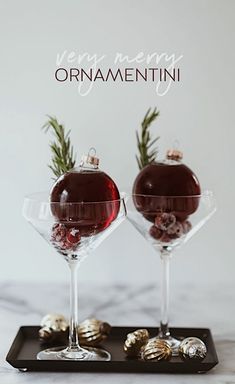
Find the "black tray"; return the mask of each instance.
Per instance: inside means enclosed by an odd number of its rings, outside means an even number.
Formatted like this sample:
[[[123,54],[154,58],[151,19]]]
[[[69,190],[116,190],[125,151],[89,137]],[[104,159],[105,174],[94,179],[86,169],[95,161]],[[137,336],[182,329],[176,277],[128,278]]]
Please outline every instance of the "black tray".
[[[79,372],[83,371],[96,372],[130,372],[193,373],[202,373],[206,372],[215,366],[218,362],[218,360],[211,333],[209,329],[195,328],[171,328],[172,335],[182,339],[189,336],[193,336],[198,337],[204,341],[207,347],[208,352],[206,358],[201,362],[182,362],[179,357],[174,357],[168,362],[146,362],[136,359],[126,358],[123,349],[123,343],[128,333],[142,327],[113,327],[110,335],[107,341],[103,343],[102,347],[108,350],[112,356],[112,360],[107,362],[97,361],[73,361],[51,360],[37,360],[36,356],[39,351],[47,347],[42,345],[38,340],[38,326],[21,326],[7,355],[6,359],[9,364],[23,371],[62,371]],[[148,328],[151,336],[155,336],[157,332],[156,328]]]

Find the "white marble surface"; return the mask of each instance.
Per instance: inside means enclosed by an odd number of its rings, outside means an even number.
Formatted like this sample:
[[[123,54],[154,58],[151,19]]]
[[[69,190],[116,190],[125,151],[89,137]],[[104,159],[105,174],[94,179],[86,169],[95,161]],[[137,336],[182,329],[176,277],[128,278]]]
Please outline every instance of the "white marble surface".
[[[1,344],[0,355],[1,362],[0,369],[0,382],[4,384],[38,383],[42,384],[63,383],[77,383],[88,384],[93,382],[97,384],[120,383],[130,384],[149,383],[185,384],[192,383],[235,384],[235,286],[225,285],[205,287],[195,285],[181,286],[174,287],[171,299],[171,324],[176,326],[208,327],[212,329],[220,364],[207,374],[201,375],[135,374],[71,373],[37,373],[29,372],[23,373],[11,367],[5,360],[6,355],[19,326],[24,325],[37,325],[44,314],[54,311],[68,314],[68,287],[63,285],[53,285],[2,283],[0,287],[0,317],[1,325],[0,340]],[[129,286],[115,286],[111,287],[103,286],[93,287],[84,285],[79,287],[80,300],[79,305],[79,316],[81,320],[92,315],[109,322],[113,325],[136,325],[153,326],[159,322],[159,292],[158,287],[150,286],[133,287]]]

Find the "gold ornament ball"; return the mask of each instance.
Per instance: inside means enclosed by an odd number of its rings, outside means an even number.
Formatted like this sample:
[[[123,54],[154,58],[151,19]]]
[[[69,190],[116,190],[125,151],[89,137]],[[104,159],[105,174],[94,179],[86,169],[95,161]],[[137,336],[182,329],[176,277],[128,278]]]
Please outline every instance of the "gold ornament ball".
[[[107,323],[101,321],[94,318],[90,318],[92,319],[87,319],[81,323],[78,327],[78,335],[81,345],[88,346],[96,346],[103,342],[108,336],[109,335],[111,330],[111,326]]]
[[[167,361],[171,358],[172,354],[172,351],[169,345],[166,341],[160,339],[156,339],[154,340],[150,340],[146,345],[142,352],[142,358],[146,361],[156,360],[157,361]]]
[[[132,357],[137,357],[140,353],[143,346],[148,342],[149,338],[149,334],[147,330],[148,329],[140,329],[128,334],[124,344],[124,351],[127,356]]]

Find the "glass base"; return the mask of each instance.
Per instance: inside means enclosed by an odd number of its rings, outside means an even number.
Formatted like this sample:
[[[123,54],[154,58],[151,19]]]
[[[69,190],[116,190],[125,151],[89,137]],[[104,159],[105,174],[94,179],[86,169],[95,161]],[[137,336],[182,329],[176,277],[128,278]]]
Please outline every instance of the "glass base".
[[[65,347],[59,347],[49,348],[42,351],[37,354],[37,359],[40,360],[74,360],[83,361],[87,360],[100,361],[110,361],[111,357],[110,353],[105,350],[97,348],[89,347],[81,348],[74,348],[74,349],[67,347],[63,346]]]
[[[172,352],[172,356],[178,356],[179,354],[178,349],[179,351],[179,346],[181,342],[181,341],[171,336],[170,335],[165,337],[163,336],[158,335],[150,340],[155,340],[155,339],[159,340],[163,340],[166,341],[171,348]]]

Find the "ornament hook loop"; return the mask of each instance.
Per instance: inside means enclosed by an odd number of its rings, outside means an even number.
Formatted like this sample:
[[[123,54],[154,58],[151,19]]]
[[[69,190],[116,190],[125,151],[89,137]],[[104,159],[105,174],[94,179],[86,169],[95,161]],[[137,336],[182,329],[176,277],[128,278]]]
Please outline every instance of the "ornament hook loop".
[[[180,146],[180,141],[177,139],[176,138],[173,142],[172,148],[174,149],[172,150],[179,150]]]
[[[96,155],[96,151],[95,147],[90,147],[89,151],[88,152],[87,157],[95,157]]]

